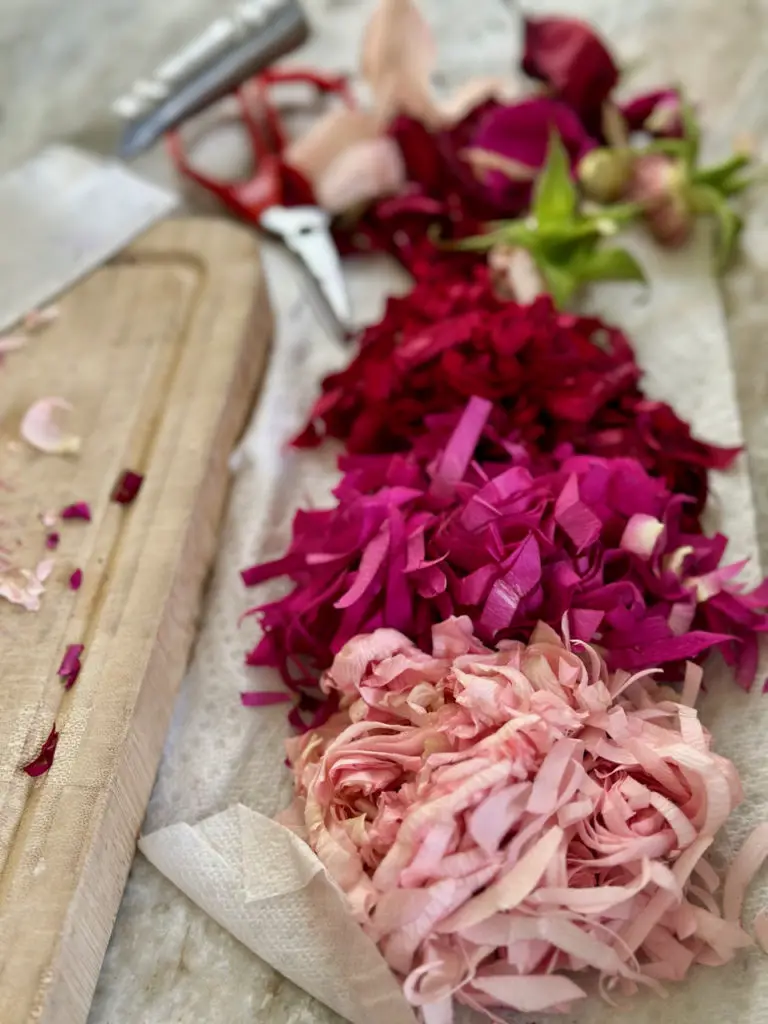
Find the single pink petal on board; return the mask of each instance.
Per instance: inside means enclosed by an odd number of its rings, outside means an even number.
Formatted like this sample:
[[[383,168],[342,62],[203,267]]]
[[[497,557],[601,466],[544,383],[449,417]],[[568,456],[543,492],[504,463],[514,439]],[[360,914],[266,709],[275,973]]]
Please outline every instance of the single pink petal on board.
[[[0,335],[0,355],[2,355],[16,351],[24,347],[27,343],[28,339],[26,335],[19,333]]]
[[[81,438],[66,428],[67,415],[72,412],[73,406],[64,399],[56,397],[46,397],[36,401],[28,408],[21,422],[20,431],[22,438],[33,447],[43,452],[53,454],[76,454],[81,448]]]

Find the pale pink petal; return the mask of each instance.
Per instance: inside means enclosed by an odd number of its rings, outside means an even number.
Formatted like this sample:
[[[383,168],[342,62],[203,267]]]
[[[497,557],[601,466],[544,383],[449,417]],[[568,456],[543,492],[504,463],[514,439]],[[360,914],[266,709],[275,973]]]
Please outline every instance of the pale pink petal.
[[[60,314],[60,310],[58,306],[54,304],[38,310],[33,310],[24,316],[23,323],[24,330],[28,333],[35,333],[47,326],[58,318]]]
[[[400,114],[405,114],[430,126],[439,126],[445,119],[433,95],[431,84],[431,75],[436,62],[436,50],[430,29],[413,0],[380,0],[364,33],[361,61],[362,74],[372,90],[378,115],[384,125]]]
[[[49,577],[55,564],[52,559],[47,559],[38,563],[35,570],[35,575],[38,581],[43,582]]]
[[[315,192],[319,205],[333,214],[371,202],[376,199],[399,192],[405,184],[406,176],[405,166],[400,149],[391,138],[382,137],[355,143],[344,149],[315,182]]]
[[[285,162],[301,171],[315,189],[329,168],[346,149],[358,143],[375,139],[381,135],[381,125],[374,113],[360,109],[350,109],[345,107],[331,110],[315,121],[309,131],[289,144],[284,154]]]
[[[35,402],[28,408],[21,422],[20,431],[22,438],[33,447],[43,452],[53,454],[75,454],[80,450],[81,440],[78,436],[66,430],[63,422],[67,414],[72,412],[72,405],[64,399],[53,397],[46,397]]]
[[[0,355],[2,355],[19,350],[27,344],[28,339],[25,334],[17,333],[0,336]]]
[[[746,840],[728,868],[723,889],[723,911],[726,921],[738,921],[741,915],[746,890],[768,856],[768,823],[756,827]]]
[[[635,554],[644,559],[650,558],[658,540],[665,530],[664,524],[654,517],[646,514],[638,513],[630,517],[624,530],[620,543],[620,547]]]
[[[763,952],[768,953],[768,910],[761,910],[755,917],[753,924],[753,928],[755,936]]]
[[[520,247],[497,245],[492,248],[488,257],[488,261],[496,292],[502,298],[515,301],[521,304],[529,304],[547,290],[542,276],[534,259],[529,251]]]
[[[586,992],[568,978],[556,975],[536,975],[522,976],[509,974],[481,975],[476,976],[473,982],[473,988],[491,996],[496,1003],[508,1006],[513,1009],[526,1013],[565,1008],[574,1000],[586,998]]]
[[[768,851],[768,830],[757,830],[735,860],[724,891],[725,915],[719,910],[717,874],[705,858],[716,833],[743,796],[735,766],[712,750],[712,740],[693,707],[701,680],[699,669],[688,669],[681,704],[672,689],[654,684],[651,673],[609,672],[598,651],[578,641],[564,641],[549,627],[537,626],[528,644],[504,642],[493,652],[474,640],[468,620],[450,620],[435,628],[433,655],[418,650],[401,634],[386,629],[349,641],[323,679],[323,688],[340,696],[344,710],[314,733],[290,743],[296,788],[308,840],[349,899],[350,908],[404,984],[406,998],[437,1023],[448,1019],[451,996],[497,1020],[490,1007],[500,1005],[531,1013],[564,1009],[584,991],[570,975],[596,971],[604,999],[684,978],[694,963],[716,965],[728,962],[751,941],[738,922],[746,884]],[[654,544],[627,539],[639,557],[652,557]],[[755,928],[768,942],[768,925],[760,920]]]

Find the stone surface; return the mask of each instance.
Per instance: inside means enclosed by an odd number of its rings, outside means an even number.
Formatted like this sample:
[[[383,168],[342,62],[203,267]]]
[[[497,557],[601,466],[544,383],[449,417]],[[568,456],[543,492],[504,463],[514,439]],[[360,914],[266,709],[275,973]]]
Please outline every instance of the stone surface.
[[[3,0],[0,22],[0,172],[49,141],[67,138],[102,151],[112,146],[115,134],[108,107],[111,100],[221,12],[221,4],[208,0],[92,0],[67,5],[51,0]],[[142,859],[137,857],[107,955],[89,1024],[184,1024],[195,1021],[300,1024],[338,1019],[263,965],[180,894]],[[677,80],[683,82],[703,112],[707,149],[714,157],[724,152],[735,135],[750,134],[764,157],[768,157],[768,0],[642,0],[628,5],[606,0],[537,0],[535,11],[566,12],[592,19],[613,42],[628,69],[631,89]],[[768,205],[764,191],[758,190],[750,200],[742,266],[730,275],[727,291],[734,362],[757,499],[764,565],[768,548],[768,362],[766,358],[766,276],[768,272]],[[423,0],[423,8],[435,29],[440,50],[440,83],[450,86],[469,74],[504,71],[517,53],[519,33],[513,5],[494,0]],[[306,0],[316,31],[298,61],[344,71],[354,70],[360,28],[373,4],[368,0]],[[162,151],[141,158],[137,166],[158,180],[170,180]],[[210,794],[201,796],[195,807],[196,818],[217,808],[214,778]]]

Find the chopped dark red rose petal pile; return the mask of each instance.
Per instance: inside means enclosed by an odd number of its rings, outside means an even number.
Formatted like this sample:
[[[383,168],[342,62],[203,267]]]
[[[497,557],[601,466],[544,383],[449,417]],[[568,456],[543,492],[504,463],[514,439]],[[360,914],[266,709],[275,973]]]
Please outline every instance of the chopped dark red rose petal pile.
[[[295,443],[303,447],[318,443],[324,434],[344,440],[351,452],[387,452],[411,449],[424,430],[425,416],[458,411],[471,395],[494,401],[489,423],[495,434],[545,454],[568,444],[576,452],[634,457],[652,474],[664,477],[672,491],[689,495],[695,500],[685,514],[689,527],[707,499],[707,468],[727,468],[739,449],[718,447],[692,438],[690,429],[667,404],[649,401],[639,386],[641,374],[625,334],[595,318],[562,314],[545,295],[528,307],[496,298],[485,266],[477,266],[469,280],[465,274],[417,282],[410,294],[389,300],[383,319],[363,332],[359,354],[346,369],[325,379],[308,426]]]
[[[504,638],[527,639],[539,620],[559,628],[566,614],[572,636],[601,644],[610,665],[631,670],[680,663],[718,645],[743,686],[750,686],[756,669],[756,631],[768,630],[768,584],[746,594],[733,582],[742,565],[720,567],[726,539],[687,532],[682,519],[688,498],[672,494],[634,459],[572,455],[558,461],[555,469],[536,473],[522,448],[502,461],[478,463],[472,460],[493,408],[491,402],[474,397],[442,452],[428,466],[412,453],[383,456],[346,456],[340,461],[345,476],[335,491],[336,508],[297,513],[292,544],[284,558],[243,571],[249,586],[285,574],[297,584],[288,596],[257,609],[266,634],[247,660],[252,665],[277,665],[287,684],[307,686],[351,637],[383,626],[395,628],[428,649],[433,625],[452,615],[469,615],[479,638],[490,645]]]

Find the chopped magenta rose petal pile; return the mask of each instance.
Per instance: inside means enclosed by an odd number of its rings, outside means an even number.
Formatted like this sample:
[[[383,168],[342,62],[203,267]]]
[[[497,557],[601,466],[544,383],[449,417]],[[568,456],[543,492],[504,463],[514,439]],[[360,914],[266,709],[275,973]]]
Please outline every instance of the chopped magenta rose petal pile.
[[[288,595],[257,609],[265,635],[247,659],[250,665],[277,665],[287,685],[303,690],[352,636],[384,627],[399,629],[422,647],[428,647],[433,624],[451,615],[468,615],[480,640],[492,644],[503,638],[527,639],[539,619],[557,627],[566,615],[572,636],[601,645],[611,666],[634,670],[665,664],[671,668],[716,646],[736,669],[739,684],[750,687],[758,664],[756,633],[768,629],[768,583],[746,594],[735,580],[743,565],[720,566],[726,542],[721,534],[710,538],[685,529],[684,514],[688,498],[672,494],[634,459],[568,455],[548,471],[535,471],[523,449],[512,449],[503,461],[478,463],[472,459],[492,411],[492,402],[474,397],[441,452],[428,465],[412,454],[342,457],[345,474],[334,493],[338,503],[334,508],[297,512],[292,543],[284,557],[242,572],[247,585],[286,575],[296,584]]]
[[[404,984],[405,997],[422,1012],[425,1024],[451,1022],[453,998],[493,1017],[491,1007],[530,1012],[565,1010],[587,994],[581,984],[586,971],[597,971],[603,996],[614,998],[684,979],[693,964],[722,965],[752,941],[739,922],[746,885],[768,851],[767,830],[758,828],[731,865],[724,885],[705,857],[714,836],[743,796],[732,762],[717,754],[693,707],[701,672],[690,665],[682,704],[651,683],[648,673],[611,672],[595,650],[577,641],[565,644],[549,626],[538,625],[527,645],[508,641],[489,651],[473,636],[472,623],[463,616],[435,625],[430,655],[390,628],[353,639],[341,649],[321,685],[340,699],[341,710],[319,730],[288,741],[297,794],[290,817],[348,898],[351,911]]]
[[[621,331],[595,318],[559,313],[544,295],[529,306],[501,300],[495,296],[486,266],[478,266],[472,278],[465,275],[419,281],[407,296],[390,299],[383,319],[363,332],[360,351],[345,370],[327,377],[307,427],[295,443],[301,446],[317,445],[324,434],[344,440],[351,452],[383,452],[408,450],[424,430],[424,419],[431,414],[458,410],[474,395],[494,401],[490,423],[498,434],[534,450],[550,452],[567,443],[579,452],[636,458],[651,474],[663,477],[673,491],[694,497],[691,514],[701,511],[707,496],[707,468],[727,468],[739,449],[718,447],[693,438],[689,427],[666,404],[649,400],[639,386],[641,373],[628,340]]]

